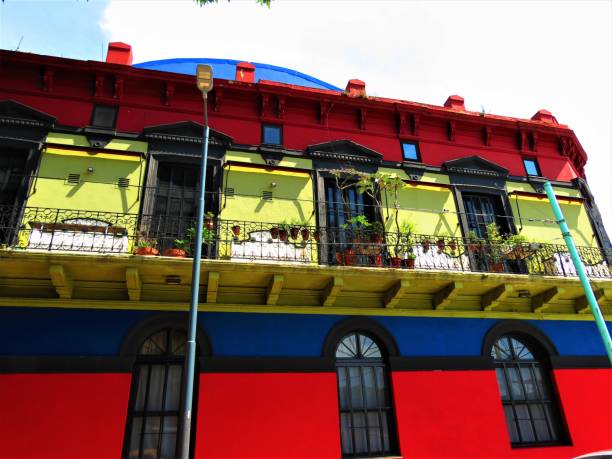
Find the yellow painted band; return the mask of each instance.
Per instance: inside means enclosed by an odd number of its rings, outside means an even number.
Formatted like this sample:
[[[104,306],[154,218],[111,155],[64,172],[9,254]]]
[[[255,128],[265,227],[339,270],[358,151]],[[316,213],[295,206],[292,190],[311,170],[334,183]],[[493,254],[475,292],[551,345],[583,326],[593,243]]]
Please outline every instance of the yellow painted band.
[[[548,202],[547,197],[524,196],[518,195],[517,197],[519,201],[525,201],[544,202]],[[557,200],[561,203],[568,205],[578,205],[578,206],[582,205],[582,202],[566,198],[568,197],[557,196]]]
[[[83,157],[99,159],[106,159],[138,162],[142,161],[140,155],[125,155],[120,152],[116,153],[112,153],[90,152],[79,150],[71,150],[59,148],[51,147],[47,147],[45,152],[48,154],[53,154],[57,155],[70,156]]]
[[[261,313],[266,314],[276,313],[293,314],[383,316],[406,317],[425,317],[477,319],[507,319],[540,320],[589,321],[594,320],[591,314],[528,313],[522,313],[498,311],[465,311],[443,310],[422,310],[398,308],[362,308],[311,306],[279,306],[232,304],[215,304],[199,303],[198,310],[202,312]],[[41,308],[131,310],[187,311],[189,306],[188,302],[171,304],[166,302],[101,300],[80,300],[25,298],[11,298],[5,297],[0,299],[0,307],[24,307]],[[605,321],[611,321],[612,317],[606,317]]]
[[[238,166],[234,164],[229,168],[226,165],[226,170],[230,170],[230,172],[241,172],[256,173],[272,175],[292,176],[295,177],[310,178],[310,174],[308,172],[267,169],[264,167],[258,167],[250,166],[252,167]]]

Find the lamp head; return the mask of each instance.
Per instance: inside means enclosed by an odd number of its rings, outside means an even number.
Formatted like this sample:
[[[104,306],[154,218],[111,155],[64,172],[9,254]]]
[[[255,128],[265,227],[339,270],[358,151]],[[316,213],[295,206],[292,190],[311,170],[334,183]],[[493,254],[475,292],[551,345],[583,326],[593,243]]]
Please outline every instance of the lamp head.
[[[200,91],[204,94],[206,94],[213,89],[213,74],[212,67],[207,64],[198,64],[196,72],[197,82],[197,86]]]

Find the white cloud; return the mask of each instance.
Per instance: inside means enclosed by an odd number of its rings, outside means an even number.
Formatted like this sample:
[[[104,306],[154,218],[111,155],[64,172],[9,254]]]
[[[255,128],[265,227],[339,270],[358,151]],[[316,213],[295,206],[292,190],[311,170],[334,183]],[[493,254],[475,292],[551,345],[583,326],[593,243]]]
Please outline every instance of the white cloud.
[[[219,57],[264,62],[296,69],[342,87],[350,77],[366,81],[369,94],[437,104],[442,104],[449,94],[464,95],[468,109],[479,110],[482,106],[492,113],[528,118],[541,108],[550,109],[559,121],[573,128],[589,155],[587,175],[608,230],[612,234],[612,3],[607,1],[551,2],[458,2],[274,1],[270,9],[257,5],[254,0],[223,2],[200,8],[191,1],[140,1],[110,0],[100,25],[111,40],[119,40],[132,44],[136,62],[173,57]]]

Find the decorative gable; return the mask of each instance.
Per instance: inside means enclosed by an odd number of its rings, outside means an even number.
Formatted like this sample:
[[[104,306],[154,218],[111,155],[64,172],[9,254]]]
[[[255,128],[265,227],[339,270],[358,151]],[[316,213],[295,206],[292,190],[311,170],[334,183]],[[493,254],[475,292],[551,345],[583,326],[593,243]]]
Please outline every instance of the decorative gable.
[[[149,140],[155,140],[164,142],[179,143],[202,144],[204,125],[191,121],[184,121],[182,122],[146,127],[143,131],[144,137]],[[229,146],[232,142],[232,138],[216,130],[209,129],[209,143],[213,145]]]
[[[56,118],[13,100],[8,99],[0,101],[0,123],[4,124],[8,124],[37,127],[52,127],[56,120]]]
[[[507,177],[509,172],[508,170],[492,162],[478,156],[472,156],[446,161],[443,165],[446,171],[450,173],[456,174],[476,176],[497,177]]]
[[[382,163],[383,155],[378,152],[356,143],[350,140],[336,140],[334,141],[307,146],[307,153],[314,158],[329,159],[339,161],[356,162],[361,163],[378,164]]]

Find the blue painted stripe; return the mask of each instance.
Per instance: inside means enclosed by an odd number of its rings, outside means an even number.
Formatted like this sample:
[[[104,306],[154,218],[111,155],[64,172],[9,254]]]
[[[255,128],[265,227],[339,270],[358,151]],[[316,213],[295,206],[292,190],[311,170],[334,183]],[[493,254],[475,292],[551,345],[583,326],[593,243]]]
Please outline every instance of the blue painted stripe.
[[[144,318],[158,313],[138,311],[25,308],[2,308],[0,312],[0,355],[116,355],[125,336]],[[345,316],[319,315],[230,313],[200,313],[199,322],[209,335],[215,356],[320,356],[326,335]],[[395,337],[402,356],[457,356],[480,355],[483,339],[487,331],[498,321],[489,319],[384,317],[373,317]],[[528,321],[551,339],[561,355],[606,355],[593,322],[575,321]]]

